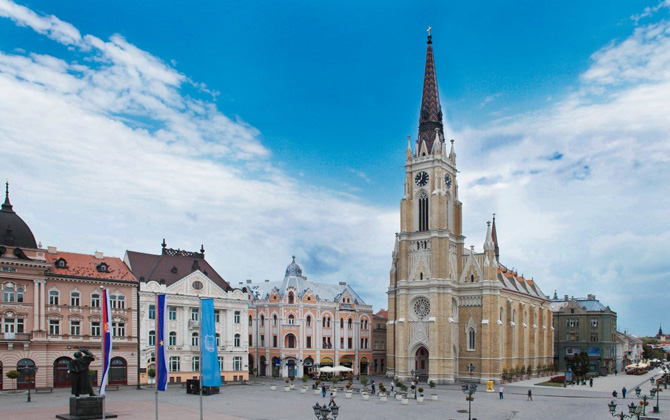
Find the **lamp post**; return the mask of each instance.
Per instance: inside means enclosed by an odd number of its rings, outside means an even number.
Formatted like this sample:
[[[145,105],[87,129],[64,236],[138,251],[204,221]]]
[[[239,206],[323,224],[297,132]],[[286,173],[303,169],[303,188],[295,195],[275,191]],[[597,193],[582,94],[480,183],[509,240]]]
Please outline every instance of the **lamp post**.
[[[608,405],[609,411],[612,417],[617,417],[621,420],[627,418],[631,418],[631,419],[635,417],[639,420],[640,418],[640,407],[631,402],[631,404],[627,406],[630,413],[626,414],[622,411],[617,414],[616,409],[617,404],[613,399]]]
[[[26,366],[25,368],[26,372],[28,375],[28,387],[27,402],[31,402],[31,386],[35,379],[38,368],[34,366]]]
[[[471,383],[467,384],[462,384],[462,390],[463,392],[466,396],[466,400],[467,400],[469,404],[468,413],[468,420],[471,420],[471,403],[474,399],[473,394],[475,394],[477,389],[477,384],[475,383]]]
[[[321,405],[320,406],[318,402],[312,407],[317,420],[330,420],[330,419],[334,420],[338,417],[340,407],[335,404],[329,408],[326,404]],[[332,417],[329,417],[328,414],[331,414]]]
[[[659,407],[659,397],[660,393],[663,389],[659,386],[655,386],[657,387],[650,389],[650,394],[652,399],[655,395],[656,397],[656,405],[653,409],[654,414],[655,413],[659,413],[660,412]]]

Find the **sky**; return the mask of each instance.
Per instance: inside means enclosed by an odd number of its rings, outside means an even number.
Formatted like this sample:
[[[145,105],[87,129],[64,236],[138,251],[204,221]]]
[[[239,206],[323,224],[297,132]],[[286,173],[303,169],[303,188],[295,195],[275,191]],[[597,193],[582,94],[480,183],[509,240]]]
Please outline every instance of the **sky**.
[[[549,2],[353,1],[160,2],[0,1],[0,176],[9,178],[11,203],[42,244],[67,251],[123,257],[126,250],[159,253],[163,237],[169,247],[197,251],[203,243],[207,259],[233,287],[247,279],[280,281],[293,254],[310,281],[348,282],[375,311],[387,307],[386,293],[403,189],[406,136],[416,139],[426,50],[426,28],[431,25],[446,137],[455,139],[466,244],[482,251],[487,222],[495,212],[502,263],[535,280],[546,295],[586,296],[591,293],[617,313],[619,331],[652,336],[662,324],[668,329],[670,210],[670,0]]]

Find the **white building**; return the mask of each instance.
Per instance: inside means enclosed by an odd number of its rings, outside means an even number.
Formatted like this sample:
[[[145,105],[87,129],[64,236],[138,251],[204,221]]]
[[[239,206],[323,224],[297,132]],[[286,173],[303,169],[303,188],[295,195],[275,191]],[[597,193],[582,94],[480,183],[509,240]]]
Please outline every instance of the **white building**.
[[[248,379],[248,325],[245,321],[248,316],[248,296],[238,289],[233,289],[205,260],[203,247],[198,253],[167,248],[164,240],[161,255],[126,251],[125,262],[140,282],[140,327],[141,381],[148,382],[147,369],[155,367],[156,313],[156,294],[166,294],[168,307],[166,331],[169,382],[178,383],[197,377],[200,367],[200,320],[200,298],[214,298],[217,346],[222,381],[240,381]]]

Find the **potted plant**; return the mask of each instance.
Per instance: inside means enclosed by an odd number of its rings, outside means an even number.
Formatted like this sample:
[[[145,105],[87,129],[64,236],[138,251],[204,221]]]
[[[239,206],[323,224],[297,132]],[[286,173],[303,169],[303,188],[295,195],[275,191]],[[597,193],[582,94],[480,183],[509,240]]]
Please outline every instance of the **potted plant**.
[[[156,371],[156,369],[154,368],[150,368],[147,370],[148,382],[150,384],[151,384],[155,383]]]
[[[435,393],[435,387],[436,385],[435,381],[431,381],[433,380],[429,381],[429,386],[431,389],[431,399],[434,400],[438,400],[438,395],[439,394]]]
[[[339,380],[339,378],[335,375],[333,375],[332,379],[331,377],[332,387],[331,392],[333,393],[333,397],[337,395],[337,390],[336,385]]]
[[[424,402],[424,394],[423,396],[424,389],[423,387],[419,387],[418,390],[419,395],[417,397],[417,401],[420,403]]]
[[[5,374],[7,378],[13,380],[14,384],[14,389],[17,389],[16,383],[16,379],[19,378],[20,374],[21,373],[17,370],[10,370]]]
[[[531,379],[530,378],[532,374],[532,369],[531,365],[528,365],[526,371],[527,379]]]
[[[294,381],[295,377],[292,376],[288,379],[290,379],[290,381],[289,385],[291,390],[296,388],[295,387]]]
[[[353,390],[351,389],[352,383],[350,380],[345,386],[345,398],[350,399],[352,398]]]
[[[406,388],[406,387],[401,381],[397,380],[395,380],[395,385],[396,389],[395,396],[396,400],[401,400],[403,388],[407,389]]]
[[[270,386],[271,390],[271,391],[275,391],[277,387],[276,386],[274,383]]]
[[[290,383],[289,385],[290,380],[287,378],[286,380],[285,378],[285,383],[284,390],[285,392],[289,392],[291,389]]]
[[[386,389],[382,382],[380,382],[379,385],[379,395],[380,401],[385,402],[387,401],[387,398]]]
[[[319,395],[321,392],[321,388],[320,390],[321,384],[321,380],[319,379],[317,379],[315,383],[314,392],[315,395]]]

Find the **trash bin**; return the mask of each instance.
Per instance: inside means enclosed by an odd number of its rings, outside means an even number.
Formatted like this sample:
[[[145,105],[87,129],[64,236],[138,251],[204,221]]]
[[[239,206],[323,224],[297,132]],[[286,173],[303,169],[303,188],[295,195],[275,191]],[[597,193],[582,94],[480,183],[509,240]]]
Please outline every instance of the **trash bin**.
[[[189,394],[199,394],[200,392],[200,384],[199,380],[195,379],[191,379],[186,381],[186,393]]]

